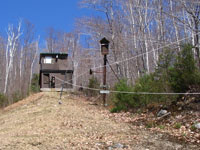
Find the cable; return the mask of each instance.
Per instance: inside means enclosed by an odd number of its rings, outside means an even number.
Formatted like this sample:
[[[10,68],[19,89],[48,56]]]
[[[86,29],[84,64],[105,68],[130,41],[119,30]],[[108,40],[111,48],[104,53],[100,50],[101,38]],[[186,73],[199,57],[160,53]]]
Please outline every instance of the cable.
[[[157,93],[155,92],[156,93],[151,92],[153,93],[149,92],[132,92],[124,91],[120,91],[106,90],[109,91],[111,93],[117,93],[126,94],[130,94],[145,95],[200,95],[200,93]],[[80,88],[96,91],[101,91],[102,89],[91,88],[84,86],[76,85],[68,82],[64,82],[66,83],[73,86],[78,87],[82,87]],[[61,81],[65,81],[61,79],[55,76],[55,78],[56,78]]]
[[[89,88],[90,87],[81,86],[70,83],[66,81],[64,83],[66,83],[73,86],[78,87],[82,87],[82,88],[96,91],[100,91],[102,89]],[[65,81],[61,79],[56,76],[55,77],[56,79],[62,82]],[[55,84],[58,85],[64,84],[62,83],[60,84]]]
[[[157,51],[164,48],[168,46],[170,46],[177,43],[178,42],[184,41],[185,40],[190,38],[192,37],[188,37],[181,39],[175,42],[173,42],[164,46],[150,51],[142,53],[138,55],[131,57],[127,59],[115,62],[109,65],[113,66],[112,65],[127,61],[128,61],[135,58],[140,57],[148,53],[150,53],[156,51]],[[105,66],[102,66],[93,68],[91,69],[97,69],[102,68]],[[194,35],[200,34],[200,32],[199,32],[196,34]],[[108,64],[107,66],[109,66]]]
[[[192,38],[190,37],[192,36],[187,36],[189,37],[183,38],[182,39],[175,41],[177,42],[173,42],[164,46],[150,51],[142,53],[138,55],[131,57],[127,59],[115,62],[108,65],[105,66],[108,66],[110,65],[110,66],[123,62],[131,60],[142,56],[148,53],[154,52],[164,48],[168,46],[170,46],[177,43],[178,42],[184,41],[184,40]],[[76,79],[80,77],[89,72],[89,70],[79,75],[74,79]],[[105,67],[104,66],[98,66],[100,67],[96,67],[90,68],[94,70],[97,69]],[[193,35],[195,35],[200,34],[200,32],[197,33]],[[72,79],[68,80],[70,81],[74,80]]]
[[[118,80],[119,81],[120,81],[119,77],[117,75],[112,67],[112,65],[111,67],[107,58],[106,60],[108,63],[111,69],[115,76]]]

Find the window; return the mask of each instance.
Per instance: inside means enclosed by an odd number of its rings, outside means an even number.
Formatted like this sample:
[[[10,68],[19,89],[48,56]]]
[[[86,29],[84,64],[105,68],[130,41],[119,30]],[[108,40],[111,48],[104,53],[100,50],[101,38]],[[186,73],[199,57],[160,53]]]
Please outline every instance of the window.
[[[52,57],[45,57],[44,62],[46,64],[52,64]]]
[[[49,74],[44,74],[43,79],[43,83],[45,84],[49,84]]]

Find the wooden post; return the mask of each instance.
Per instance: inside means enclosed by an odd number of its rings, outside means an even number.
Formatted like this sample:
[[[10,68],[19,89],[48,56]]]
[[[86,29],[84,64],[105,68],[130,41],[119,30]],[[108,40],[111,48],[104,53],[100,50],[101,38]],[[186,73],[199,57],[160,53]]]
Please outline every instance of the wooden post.
[[[104,38],[100,41],[101,47],[101,52],[104,57],[104,61],[103,76],[103,90],[106,90],[107,89],[106,80],[106,67],[107,59],[107,55],[109,52],[109,44],[110,42],[105,38]],[[106,106],[106,93],[103,93],[103,105]]]
[[[106,67],[107,59],[107,55],[104,55],[104,64],[103,77],[103,89],[106,90],[107,89],[106,84]],[[105,107],[106,103],[106,95],[104,92],[103,97],[103,104]]]

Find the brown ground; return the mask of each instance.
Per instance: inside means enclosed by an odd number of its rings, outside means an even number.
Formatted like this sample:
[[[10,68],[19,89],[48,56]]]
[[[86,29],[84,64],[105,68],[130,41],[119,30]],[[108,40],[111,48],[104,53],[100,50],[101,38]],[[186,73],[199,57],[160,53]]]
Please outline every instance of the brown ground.
[[[167,136],[163,133],[158,133],[134,126],[124,122],[117,121],[110,116],[108,111],[95,105],[91,105],[86,101],[81,98],[75,99],[68,95],[64,95],[62,101],[62,105],[57,104],[59,96],[58,93],[41,93],[30,96],[26,99],[7,108],[0,113],[0,150],[51,150],[55,149],[62,150],[69,150],[73,149],[78,150],[80,149],[85,150],[90,150],[107,149],[111,150],[118,149],[112,146],[118,143],[124,145],[124,149],[143,150],[176,150],[189,150],[193,149],[196,150],[200,149],[197,145],[189,144],[178,142]]]

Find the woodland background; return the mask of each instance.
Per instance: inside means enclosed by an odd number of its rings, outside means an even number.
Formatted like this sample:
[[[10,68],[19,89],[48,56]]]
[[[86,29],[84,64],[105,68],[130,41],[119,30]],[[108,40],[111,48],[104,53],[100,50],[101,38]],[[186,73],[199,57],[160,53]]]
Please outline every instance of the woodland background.
[[[6,36],[0,35],[0,91],[2,99],[7,99],[3,105],[8,105],[23,97],[27,96],[31,91],[31,83],[33,78],[38,79],[37,75],[32,75],[39,72],[39,67],[38,60],[40,52],[65,52],[69,54],[69,63],[73,66],[74,72],[73,83],[76,85],[88,86],[89,80],[92,76],[97,78],[102,83],[102,74],[96,74],[89,76],[90,67],[97,71],[101,71],[101,67],[103,64],[103,58],[100,52],[99,40],[105,36],[110,42],[110,49],[108,59],[116,74],[121,79],[127,79],[128,84],[134,85],[137,79],[153,72],[158,66],[159,57],[164,54],[166,49],[170,49],[177,53],[181,51],[181,46],[186,43],[191,43],[193,54],[198,68],[200,68],[200,53],[199,55],[200,41],[199,37],[200,29],[200,2],[196,0],[80,0],[80,7],[96,10],[97,14],[93,16],[87,16],[76,19],[74,31],[68,33],[54,29],[53,27],[47,28],[45,41],[46,47],[40,47],[40,36],[36,34],[34,24],[27,20],[19,20],[17,27],[10,24],[6,31]],[[110,68],[108,68],[108,73],[107,82],[112,88],[118,81]]]

